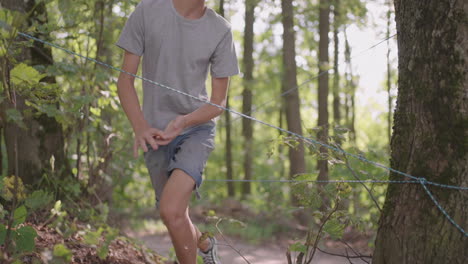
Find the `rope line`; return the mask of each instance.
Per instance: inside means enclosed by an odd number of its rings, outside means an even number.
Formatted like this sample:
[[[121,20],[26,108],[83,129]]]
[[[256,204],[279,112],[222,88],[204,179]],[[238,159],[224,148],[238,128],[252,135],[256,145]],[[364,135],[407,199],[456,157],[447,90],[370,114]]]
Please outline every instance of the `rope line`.
[[[18,35],[19,35],[29,39],[37,41],[44,44],[58,49],[70,54],[84,59],[131,76],[172,91],[213,106],[235,114],[253,121],[278,130],[310,143],[322,146],[334,151],[357,159],[361,161],[407,177],[419,182],[423,187],[426,192],[437,207],[450,222],[453,225],[467,238],[468,235],[448,214],[437,201],[430,191],[427,188],[427,184],[444,188],[459,190],[468,190],[468,187],[449,185],[428,181],[424,178],[414,176],[383,165],[379,163],[369,160],[359,155],[354,154],[310,138],[308,138],[293,132],[268,123],[228,108],[215,104],[211,102],[194,96],[159,83],[137,75],[123,70],[106,63],[97,60],[80,54],[52,43],[18,31]],[[335,181],[327,181],[331,183]]]
[[[272,183],[390,183],[399,184],[420,183],[420,181],[414,180],[404,180],[400,181],[396,180],[273,180],[263,179],[255,180],[235,179],[204,179],[204,181],[215,182],[249,182]]]
[[[239,112],[197,97],[187,93],[168,86],[123,70],[114,66],[80,54],[52,43],[43,40],[22,32],[18,32],[18,35],[31,39],[56,48],[73,55],[93,62],[98,64],[131,76],[141,80],[161,87],[183,95],[204,103],[214,106],[221,109],[235,114],[261,124],[293,136],[306,142],[322,146],[334,151],[354,158],[392,172],[405,176],[414,180],[418,180],[420,178],[404,172],[402,172],[384,165],[367,159],[359,155],[351,153],[330,145],[321,142],[317,140],[300,135],[296,133],[279,127]],[[443,184],[429,181],[425,183],[444,188],[463,190],[468,190],[468,187]]]
[[[426,185],[427,182],[425,178],[420,178],[419,180],[424,190],[433,202],[436,205],[440,212],[444,213],[443,214],[450,223],[454,226],[466,237],[468,237],[468,233],[458,224],[455,221],[440,204],[429,190]]]
[[[298,89],[302,86],[315,80],[332,70],[334,69],[332,68],[328,68],[330,69],[325,70],[314,76],[301,83],[300,84],[281,93],[280,95],[262,103],[258,106],[254,107],[255,108],[248,112],[245,113],[249,115],[259,110],[267,105],[288,94]],[[351,59],[354,59],[358,57],[364,53],[374,48],[396,36],[397,36],[397,33],[394,34],[384,39],[364,50],[361,51],[357,54],[351,57]],[[236,121],[240,119],[240,117],[237,118],[231,121],[231,123]]]

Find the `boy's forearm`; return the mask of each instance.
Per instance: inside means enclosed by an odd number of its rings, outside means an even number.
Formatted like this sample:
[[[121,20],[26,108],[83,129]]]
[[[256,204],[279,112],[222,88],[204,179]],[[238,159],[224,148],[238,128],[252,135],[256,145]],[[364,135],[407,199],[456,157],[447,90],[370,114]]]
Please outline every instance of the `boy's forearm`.
[[[131,124],[134,131],[138,130],[145,127],[149,126],[145,119],[142,111],[140,105],[137,94],[134,87],[133,83],[129,80],[119,78],[119,80],[117,84],[118,88],[117,92],[122,106]]]
[[[205,104],[198,109],[191,113],[184,116],[185,122],[185,127],[189,127],[204,123],[205,123],[218,116],[223,112],[223,109],[210,104]],[[226,101],[227,92],[229,84],[229,77],[222,78],[212,78],[212,92],[210,100],[211,103],[225,107]]]
[[[223,111],[223,109],[221,109],[215,106],[209,104],[205,104],[193,112],[184,116],[185,122],[185,127],[191,127],[200,124],[205,123],[220,115]],[[224,106],[224,102],[219,104],[223,106]]]

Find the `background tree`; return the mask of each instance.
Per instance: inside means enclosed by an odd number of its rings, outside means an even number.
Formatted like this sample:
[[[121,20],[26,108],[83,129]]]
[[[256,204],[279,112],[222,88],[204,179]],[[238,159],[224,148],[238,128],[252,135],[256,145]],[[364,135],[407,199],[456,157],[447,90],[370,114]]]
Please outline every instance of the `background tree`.
[[[340,13],[339,8],[340,10],[340,0],[334,0],[333,5],[333,41],[334,45],[333,52],[334,50],[333,63],[333,73],[334,71],[333,78],[333,121],[335,125],[340,125],[341,116],[340,109],[341,105],[340,100],[340,84],[339,61],[339,29],[341,25]]]
[[[249,115],[252,111],[253,94],[252,90],[254,78],[253,77],[254,68],[253,53],[254,35],[253,28],[255,19],[254,12],[258,0],[245,0],[245,19],[243,59],[243,79],[244,89],[242,93],[243,102],[242,109],[243,113]],[[242,121],[242,132],[244,139],[244,180],[252,180],[253,146],[253,121],[244,118]],[[251,182],[243,182],[242,194],[244,197],[251,193]]]
[[[319,34],[320,38],[319,43],[319,52],[318,50],[319,64],[318,93],[318,129],[317,138],[323,143],[328,144],[329,124],[328,100],[329,88],[329,78],[328,71],[330,66],[329,63],[329,55],[328,51],[329,45],[330,17],[330,3],[326,0],[321,0],[319,3],[320,6],[319,11]],[[328,149],[320,145],[320,157],[318,161],[318,166],[319,174],[317,178],[319,180],[324,181],[328,180]],[[324,199],[324,206],[328,204],[327,199]]]
[[[395,6],[399,54],[399,76],[397,104],[394,121],[395,122],[391,145],[392,154],[390,167],[431,181],[467,187],[468,155],[467,149],[468,127],[468,107],[466,95],[468,91],[468,26],[466,20],[468,9],[465,1],[437,0],[422,1],[418,0],[405,1],[395,0]],[[465,263],[467,258],[468,239],[443,216],[420,184],[406,185],[389,185],[376,239],[376,246],[373,263]],[[467,192],[427,186],[434,196],[453,218],[464,230],[468,230],[468,210],[466,210]],[[402,176],[391,173],[390,180],[399,180]]]
[[[285,92],[290,89],[297,87],[297,73],[295,44],[294,13],[292,2],[292,0],[282,0],[282,13],[283,35],[283,73],[282,90]],[[300,107],[299,92],[297,88],[283,97],[287,125],[287,129],[302,136],[302,131]],[[294,148],[292,147],[289,149],[290,177],[305,172],[304,145],[302,141],[298,141],[298,145]]]
[[[225,131],[226,135],[225,142],[225,154],[226,176],[226,180],[233,180],[233,169],[232,152],[231,121],[231,113],[227,111],[224,113],[225,119]],[[227,189],[227,193],[229,197],[235,197],[235,187],[233,181],[229,181],[226,183]],[[220,0],[219,5],[219,14],[224,17],[225,15],[225,0]],[[230,108],[230,97],[228,93],[226,100],[226,108]]]

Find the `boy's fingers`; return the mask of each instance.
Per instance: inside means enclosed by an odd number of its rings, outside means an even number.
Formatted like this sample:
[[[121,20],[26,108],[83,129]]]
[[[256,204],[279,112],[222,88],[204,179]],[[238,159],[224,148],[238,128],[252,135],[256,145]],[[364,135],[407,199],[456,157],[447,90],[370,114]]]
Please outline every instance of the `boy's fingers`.
[[[169,144],[172,140],[173,139],[166,139],[160,138],[162,139],[156,139],[156,143],[159,145],[165,145]]]
[[[141,148],[142,148],[145,153],[146,151],[147,153],[148,149],[146,145],[146,142],[143,138],[139,140]]]
[[[151,130],[150,131],[154,138],[155,136],[158,137],[163,137],[164,134],[163,131],[160,130],[155,128],[151,128]]]
[[[156,150],[158,147],[157,143],[151,135],[146,137],[145,136],[145,141],[149,143],[154,150]]]

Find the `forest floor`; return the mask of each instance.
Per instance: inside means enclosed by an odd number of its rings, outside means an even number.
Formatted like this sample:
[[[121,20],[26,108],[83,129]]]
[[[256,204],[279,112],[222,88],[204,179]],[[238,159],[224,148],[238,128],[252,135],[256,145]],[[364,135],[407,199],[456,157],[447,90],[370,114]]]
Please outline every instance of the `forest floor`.
[[[285,254],[287,249],[286,241],[274,243],[270,242],[265,242],[261,244],[256,244],[240,239],[232,238],[228,238],[230,246],[221,238],[217,236],[219,245],[219,255],[222,262],[228,264],[243,264],[247,263],[258,264],[282,264],[287,263]],[[170,250],[172,246],[170,239],[167,233],[163,234],[153,234],[142,232],[130,232],[126,233],[131,237],[143,241],[147,247],[155,251],[160,255],[167,258],[170,254]],[[349,262],[347,258],[334,256],[317,251],[312,262],[314,264],[343,264],[347,263],[362,264],[366,262],[358,258],[350,258]],[[327,252],[331,252],[337,254],[346,254],[345,249],[334,246],[330,244],[326,249]],[[364,258],[368,263],[370,263],[370,258]],[[234,250],[238,250],[242,256]],[[249,262],[246,261],[242,258],[245,257]]]
[[[256,264],[280,264],[287,263],[286,254],[288,247],[295,242],[291,236],[303,237],[303,235],[292,234],[287,228],[279,232],[273,232],[266,236],[252,237],[248,238],[243,234],[238,233],[221,228],[213,231],[218,241],[218,245],[219,255],[223,263],[230,264],[243,264],[247,263]],[[326,252],[331,254],[327,254],[317,250],[312,261],[313,264],[334,264],[351,263],[358,264],[371,262],[370,258],[362,258],[354,257],[358,255],[368,256],[372,254],[372,249],[368,248],[368,243],[370,236],[362,234],[353,230],[346,230],[342,240],[336,241],[329,239],[322,239],[317,247]],[[138,227],[127,225],[122,226],[121,230],[128,236],[134,239],[141,241],[147,247],[153,250],[163,257],[170,259],[174,257],[171,241],[166,229],[160,220],[155,216],[154,211],[149,211],[145,218],[136,221],[147,222]],[[194,222],[202,231],[210,227],[206,222],[206,214],[207,208],[199,207],[191,209],[191,217]],[[238,215],[250,215],[251,213],[241,209],[237,210],[235,214],[228,214],[222,209],[233,208],[232,204],[222,204],[224,205],[215,209],[218,216],[224,218],[228,218],[232,217],[239,220]],[[272,221],[280,221],[282,220],[260,219],[256,216],[262,224],[255,227],[258,230],[251,230],[251,232],[262,232],[258,229],[268,229],[268,225],[273,225]],[[333,254],[350,256],[350,258],[330,255]],[[291,223],[278,223],[276,225],[291,225]],[[293,252],[293,258],[297,254]],[[219,231],[224,233],[222,236]]]

